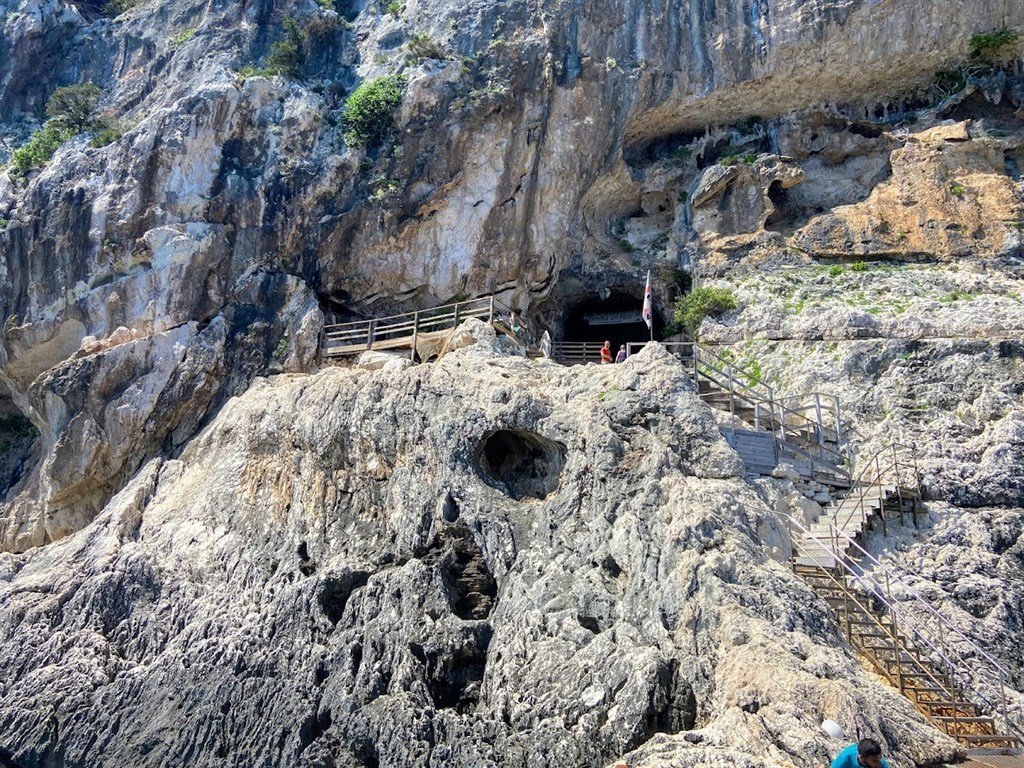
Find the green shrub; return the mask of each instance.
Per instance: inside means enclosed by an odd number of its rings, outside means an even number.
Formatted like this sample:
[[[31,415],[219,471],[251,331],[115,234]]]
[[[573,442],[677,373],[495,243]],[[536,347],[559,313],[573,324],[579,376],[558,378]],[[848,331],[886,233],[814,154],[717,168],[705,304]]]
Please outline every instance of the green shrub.
[[[846,270],[840,265],[833,265],[829,268],[828,273],[829,275],[835,277],[841,275]]]
[[[412,33],[407,44],[411,59],[417,62],[422,59],[433,59],[444,60],[448,58],[448,54],[442,46],[431,38],[428,34],[422,33]]]
[[[850,265],[850,270],[854,272],[864,272],[868,271],[868,264],[862,261],[858,261]]]
[[[987,33],[974,34],[969,41],[972,59],[990,63],[999,54],[1000,50],[1009,45],[1016,43],[1019,39],[1019,35],[1015,31],[1005,28]]]
[[[118,139],[124,134],[124,130],[121,126],[115,125],[108,125],[96,131],[91,140],[90,145],[95,148],[105,147]]]
[[[46,115],[67,128],[73,135],[90,129],[96,105],[102,93],[99,87],[91,83],[62,87],[55,90],[48,100],[46,108]]]
[[[743,162],[747,165],[753,165],[756,160],[756,155],[752,153],[748,153],[743,156]]]
[[[174,36],[170,42],[170,46],[172,49],[176,49],[193,38],[196,32],[196,28],[192,27]]]
[[[0,231],[2,231],[6,230],[9,224],[9,221],[5,218],[0,218]]]
[[[283,21],[284,38],[272,44],[264,72],[271,75],[279,75],[296,78],[300,75],[300,71],[305,59],[304,51],[305,33],[299,29],[298,25],[294,19],[288,18]]]
[[[386,13],[397,19],[405,12],[405,4],[397,0],[392,0],[387,5],[385,9]]]
[[[757,115],[753,115],[737,125],[738,130],[749,133],[754,131],[765,124],[765,119]]]
[[[949,190],[951,194],[957,197],[963,197],[967,191],[966,187],[960,184],[954,184],[950,186]]]
[[[74,135],[66,126],[56,120],[50,120],[40,129],[34,133],[27,143],[13,152],[11,157],[10,174],[15,177],[24,176],[28,171],[46,164],[63,144]]]
[[[350,94],[345,103],[342,117],[345,128],[345,141],[352,146],[364,145],[371,148],[380,144],[393,126],[393,114],[402,102],[406,81],[403,75],[392,74],[364,82]]]
[[[318,5],[326,10],[332,11],[336,10],[335,4],[335,0],[316,0]]]
[[[673,318],[675,322],[692,334],[697,330],[704,319],[710,316],[718,316],[727,311],[737,308],[738,304],[731,290],[727,288],[700,287],[679,298],[675,305]]]
[[[673,150],[669,155],[669,161],[674,164],[679,165],[685,163],[690,158],[692,151],[689,146],[679,146]]]
[[[718,159],[718,164],[724,167],[733,166],[738,163],[738,157],[734,155],[725,155]]]

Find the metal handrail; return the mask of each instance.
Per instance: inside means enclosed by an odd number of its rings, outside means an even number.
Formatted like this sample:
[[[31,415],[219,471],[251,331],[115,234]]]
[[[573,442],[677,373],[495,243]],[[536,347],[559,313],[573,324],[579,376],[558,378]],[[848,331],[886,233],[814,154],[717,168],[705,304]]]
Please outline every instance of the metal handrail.
[[[824,438],[825,426],[821,417],[821,409],[816,410],[817,420],[811,419],[799,411],[785,405],[784,400],[802,396],[791,396],[781,399],[776,396],[772,387],[712,350],[692,342],[662,342],[663,346],[672,351],[681,352],[683,357],[689,357],[695,380],[705,380],[730,396],[730,415],[734,415],[737,400],[754,409],[754,427],[760,431],[762,418],[766,418],[774,433],[784,448],[800,455],[814,464],[848,480],[851,473],[845,468],[848,461],[846,454],[828,447]],[[818,436],[815,448],[819,455],[798,447],[805,440],[801,430],[806,430]],[[627,351],[631,356],[636,349],[645,346],[648,342],[632,342],[627,344]],[[836,409],[836,425],[842,417]],[[837,444],[840,431],[836,428]],[[838,410],[838,398],[835,405]]]
[[[1024,729],[1009,717],[1006,704],[1005,687],[1009,687],[1011,676],[1008,669],[932,606],[929,602],[901,578],[898,568],[884,564],[846,533],[837,530],[837,535],[846,541],[847,554],[851,546],[861,555],[858,559],[866,559],[886,577],[884,585],[885,593],[891,603],[897,602],[892,595],[892,584],[894,583],[903,589],[916,605],[924,609],[925,613],[938,622],[940,634],[950,631],[958,637],[996,673],[1000,688],[1000,703],[991,702],[983,693],[972,690],[981,700],[993,708],[998,708],[1008,728],[1021,735],[1024,741]],[[968,660],[961,652],[945,643],[940,638],[939,643],[947,651],[939,654],[956,674],[968,676],[963,670],[949,660],[947,654],[957,655],[963,666],[969,667]],[[873,572],[870,577],[878,588],[883,588],[883,582]],[[928,638],[921,637],[931,648],[939,652]],[[843,558],[849,556],[844,552]],[[869,576],[862,571],[863,576]]]
[[[844,530],[856,516],[860,523],[865,523],[869,516],[865,508],[865,503],[869,495],[862,491],[876,486],[883,487],[887,481],[895,480],[895,486],[901,506],[903,502],[901,468],[912,469],[907,465],[912,464],[913,475],[906,488],[920,488],[920,475],[913,446],[894,443],[879,450],[868,460],[851,484],[851,488],[862,489],[858,495],[856,502],[841,524],[838,519],[843,506],[842,502],[833,509],[832,524],[839,530]],[[909,451],[912,458],[911,462],[900,462],[898,450]],[[892,464],[882,465],[881,460],[884,453],[892,451]],[[884,510],[881,516],[884,533],[886,529]],[[875,472],[866,479],[864,475],[870,471]],[[852,492],[844,500],[852,497]]]
[[[939,640],[938,644],[915,624],[892,596],[892,582],[894,581],[903,588],[940,623],[941,628],[951,630],[982,658],[986,661],[998,680],[1000,691],[1000,702],[994,702],[973,685],[968,686],[972,695],[990,708],[995,715],[1001,717],[1005,728],[1024,743],[1024,730],[1009,716],[1005,689],[1009,687],[1010,675],[1007,669],[940,613],[899,577],[898,572],[882,563],[847,534],[829,523],[830,537],[834,542],[842,538],[846,543],[846,549],[842,551],[831,543],[827,544],[816,536],[792,515],[786,514],[788,521],[819,547],[830,553],[831,558],[869,594],[877,598],[900,623],[906,633],[907,629],[955,674],[971,682],[971,675],[962,667],[970,667],[962,653]],[[887,576],[884,583],[874,574],[869,575],[861,568],[855,568],[847,552],[851,545]],[[894,643],[901,647],[897,634],[892,634]],[[838,583],[828,569],[824,569],[832,581]],[[959,656],[960,665],[949,656]],[[864,611],[877,623],[870,611]],[[844,585],[840,585],[846,593],[849,589]],[[946,687],[933,678],[942,689]]]
[[[817,537],[796,518],[786,513],[790,525],[795,526],[809,539],[826,551],[830,552],[831,558],[857,583],[864,587],[865,593],[876,598],[888,608],[893,609],[883,596],[878,595],[877,590],[873,589],[870,584],[865,584],[861,574],[838,554],[830,549],[826,543]],[[842,590],[846,599],[850,600],[861,609],[863,613],[871,619],[875,626],[884,631],[898,648],[902,647],[895,626],[887,626],[880,621],[869,607],[860,601],[858,594],[850,590],[848,585],[835,576],[834,569],[822,568],[821,571],[828,577],[830,581]],[[945,685],[931,674],[928,670],[921,668],[921,672],[940,688],[946,689]],[[913,631],[913,624],[908,621],[901,621],[901,626],[908,627]],[[848,621],[847,626],[847,637],[852,640],[852,632]],[[899,616],[893,611],[894,615]]]

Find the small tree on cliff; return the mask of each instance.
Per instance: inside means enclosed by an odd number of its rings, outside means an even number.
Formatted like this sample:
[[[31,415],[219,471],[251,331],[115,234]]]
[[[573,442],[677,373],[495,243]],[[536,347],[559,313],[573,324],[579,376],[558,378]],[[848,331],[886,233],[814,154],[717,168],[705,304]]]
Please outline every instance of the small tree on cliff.
[[[92,83],[57,88],[47,102],[46,115],[63,126],[74,135],[92,129],[95,122],[94,117],[95,109],[102,92],[100,88]]]
[[[674,320],[693,337],[706,316],[718,316],[729,310],[735,309],[738,305],[732,291],[726,288],[700,287],[684,295],[677,300],[674,311]]]
[[[366,81],[347,97],[342,116],[345,129],[345,142],[352,146],[366,146],[369,150],[380,144],[394,125],[393,114],[403,100],[406,81],[405,76],[394,74]]]
[[[95,114],[96,106],[102,93],[101,89],[92,83],[57,88],[47,101],[46,114],[49,118],[43,127],[34,133],[28,142],[13,152],[11,157],[10,174],[16,178],[26,175],[32,169],[44,166],[61,146],[72,137],[87,131],[95,131],[105,136],[103,143],[110,143],[112,132],[119,136],[120,131]],[[94,142],[94,146],[102,146]]]

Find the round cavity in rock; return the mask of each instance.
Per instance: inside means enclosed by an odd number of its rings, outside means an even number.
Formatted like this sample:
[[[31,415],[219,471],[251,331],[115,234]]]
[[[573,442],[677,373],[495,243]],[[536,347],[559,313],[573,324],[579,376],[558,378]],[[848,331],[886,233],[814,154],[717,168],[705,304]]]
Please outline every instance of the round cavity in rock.
[[[489,482],[516,499],[530,498],[543,499],[558,487],[565,460],[565,446],[531,431],[503,429],[489,434],[481,443],[477,452],[478,465],[484,476]]]

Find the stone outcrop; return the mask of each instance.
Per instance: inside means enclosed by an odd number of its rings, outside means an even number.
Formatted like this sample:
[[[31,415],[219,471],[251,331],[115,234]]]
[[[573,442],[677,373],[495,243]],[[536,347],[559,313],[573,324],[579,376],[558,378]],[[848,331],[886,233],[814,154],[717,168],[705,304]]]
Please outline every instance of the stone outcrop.
[[[845,655],[824,606],[771,559],[787,552],[774,504],[815,508],[783,478],[751,485],[677,368],[653,350],[622,367],[568,371],[522,358],[475,327],[420,350],[429,368],[369,355],[360,368],[315,372],[317,339],[325,319],[429,306],[489,291],[557,335],[570,304],[603,288],[634,296],[648,268],[679,285],[680,268],[733,285],[744,306],[700,333],[755,361],[781,392],[834,391],[844,401],[862,458],[894,437],[916,441],[928,495],[952,504],[933,530],[972,530],[949,540],[951,561],[970,561],[976,533],[967,509],[1022,504],[1021,295],[1012,266],[1021,254],[1024,83],[1014,43],[991,66],[956,79],[974,33],[1024,26],[1024,9],[1014,0],[710,2],[376,3],[247,0],[239,3],[0,0],[0,163],[40,126],[47,99],[58,86],[89,81],[101,86],[100,115],[124,134],[100,148],[80,134],[22,179],[0,172],[0,660],[0,763],[19,765],[598,765],[627,754],[631,765],[820,765],[835,748],[816,728],[824,716],[880,736],[903,768],[950,756],[953,748]],[[399,71],[407,78],[392,129],[366,147],[347,140],[342,105],[360,82]],[[949,605],[976,616],[983,602],[922,566]],[[1017,614],[1005,605],[989,612],[991,646],[1002,649]],[[291,38],[291,77],[260,72]],[[833,276],[816,262],[891,261]],[[990,580],[1016,572],[1003,552]]]
[[[1,0],[0,10],[0,160],[28,138],[56,86],[92,80],[103,89],[99,112],[125,133],[106,147],[92,147],[87,134],[67,141],[44,167],[19,180],[0,173],[0,317],[5,329],[0,361],[0,400],[33,424],[40,437],[0,513],[2,546],[19,551],[86,522],[144,461],[183,443],[189,426],[162,421],[93,473],[87,419],[102,433],[106,416],[56,417],[43,402],[48,378],[74,376],[83,404],[124,388],[113,369],[72,363],[92,346],[129,338],[134,378],[187,380],[194,355],[176,355],[182,369],[149,353],[160,334],[189,335],[203,355],[227,338],[231,384],[197,392],[185,387],[149,391],[142,412],[186,411],[194,428],[258,372],[308,369],[322,311],[347,313],[432,305],[456,296],[497,291],[518,311],[539,311],[556,333],[566,304],[598,282],[635,293],[646,268],[689,261],[698,272],[714,272],[750,256],[756,263],[791,248],[840,253],[959,256],[969,248],[993,256],[1017,252],[1019,129],[1007,129],[1023,93],[1018,70],[1006,66],[924,115],[911,136],[886,121],[885,100],[927,97],[937,70],[963,62],[973,33],[1024,23],[1017,2],[984,0],[967,11],[951,0],[935,0],[921,7],[866,0],[750,7],[736,0],[691,8],[685,4],[609,3],[583,9],[556,1],[528,7],[493,2],[471,15],[443,0],[389,5],[258,1],[218,6],[192,1],[104,4],[91,0]],[[341,107],[358,82],[401,70],[407,81],[394,129],[378,147],[347,143]],[[686,201],[700,180],[726,158],[740,158],[716,196]],[[288,34],[286,21],[295,23],[290,78],[258,73]],[[57,444],[78,457],[83,487],[60,476]],[[73,486],[80,502],[69,511],[61,495]],[[929,127],[945,118],[965,127]]]
[[[478,344],[451,353],[435,364],[399,371],[332,370],[262,379],[229,403],[178,458],[150,460],[86,529],[23,555],[0,555],[0,655],[8,672],[0,682],[0,740],[8,763],[106,766],[251,765],[603,765],[624,755],[630,765],[819,765],[840,747],[818,729],[823,717],[882,739],[898,767],[951,757],[955,746],[924,723],[907,702],[872,679],[843,648],[823,603],[762,549],[756,528],[771,515],[679,365],[654,346],[621,365],[570,369],[495,353],[493,337],[477,327]],[[544,492],[515,492],[532,478]]]

